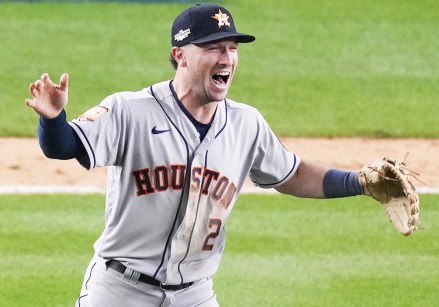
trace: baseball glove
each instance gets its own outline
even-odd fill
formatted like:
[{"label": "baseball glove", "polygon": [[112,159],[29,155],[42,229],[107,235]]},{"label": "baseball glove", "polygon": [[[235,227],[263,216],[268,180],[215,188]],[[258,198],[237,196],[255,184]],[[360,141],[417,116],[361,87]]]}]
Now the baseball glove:
[{"label": "baseball glove", "polygon": [[403,235],[407,236],[416,230],[419,223],[419,199],[418,194],[414,186],[407,176],[414,176],[406,167],[404,162],[399,162],[395,159],[390,159],[385,157],[371,163],[362,168],[359,173],[359,181],[363,188],[364,194],[372,197],[381,203],[384,207],[387,215],[393,224]]}]

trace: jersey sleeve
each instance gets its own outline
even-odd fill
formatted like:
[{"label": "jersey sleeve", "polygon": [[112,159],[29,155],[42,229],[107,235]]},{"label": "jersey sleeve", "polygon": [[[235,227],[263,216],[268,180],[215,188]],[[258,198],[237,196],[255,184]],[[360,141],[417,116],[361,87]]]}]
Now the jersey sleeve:
[{"label": "jersey sleeve", "polygon": [[296,155],[285,148],[281,142],[271,129],[260,113],[258,113],[257,143],[255,157],[250,173],[251,180],[258,186],[262,188],[273,188],[281,185],[294,175],[300,162],[300,158]]},{"label": "jersey sleeve", "polygon": [[89,168],[115,165],[119,165],[123,158],[130,119],[130,114],[128,106],[124,104],[121,96],[113,95],[104,99],[99,105],[92,108],[70,123],[72,127],[76,132],[84,146],[87,152],[88,157],[90,161]]}]

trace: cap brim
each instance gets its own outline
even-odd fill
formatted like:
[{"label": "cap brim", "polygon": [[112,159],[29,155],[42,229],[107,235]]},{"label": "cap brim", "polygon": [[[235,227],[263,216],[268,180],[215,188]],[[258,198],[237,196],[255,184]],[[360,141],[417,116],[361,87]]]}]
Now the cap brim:
[{"label": "cap brim", "polygon": [[255,37],[254,36],[241,33],[222,32],[218,32],[211,35],[206,36],[202,38],[191,41],[190,43],[195,44],[203,44],[217,41],[229,38],[235,38],[238,43],[249,43],[255,41]]}]

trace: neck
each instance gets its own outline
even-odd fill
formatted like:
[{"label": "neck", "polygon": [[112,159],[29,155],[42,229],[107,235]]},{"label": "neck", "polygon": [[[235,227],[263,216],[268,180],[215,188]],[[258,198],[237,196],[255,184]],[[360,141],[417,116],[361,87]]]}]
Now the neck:
[{"label": "neck", "polygon": [[175,92],[178,98],[184,106],[189,113],[199,122],[203,124],[210,123],[213,119],[219,101],[211,101],[200,99],[190,86],[183,86],[181,83],[174,79],[172,84]]}]

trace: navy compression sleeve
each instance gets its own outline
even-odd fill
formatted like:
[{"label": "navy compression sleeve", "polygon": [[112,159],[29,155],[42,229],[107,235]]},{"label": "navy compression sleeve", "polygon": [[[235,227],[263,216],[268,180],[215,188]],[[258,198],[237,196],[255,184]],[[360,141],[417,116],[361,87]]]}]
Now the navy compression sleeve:
[{"label": "navy compression sleeve", "polygon": [[55,119],[47,119],[40,117],[38,128],[38,134],[40,146],[43,152],[48,158],[64,160],[76,158],[84,167],[88,168],[89,162],[87,153],[83,145],[78,136],[71,126],[66,122],[66,112],[63,110]]},{"label": "navy compression sleeve", "polygon": [[362,195],[363,191],[361,186],[359,182],[357,173],[353,172],[345,171],[335,169],[331,169],[326,172],[324,177],[323,184],[323,191],[326,198],[335,198],[353,196],[358,195]]}]

